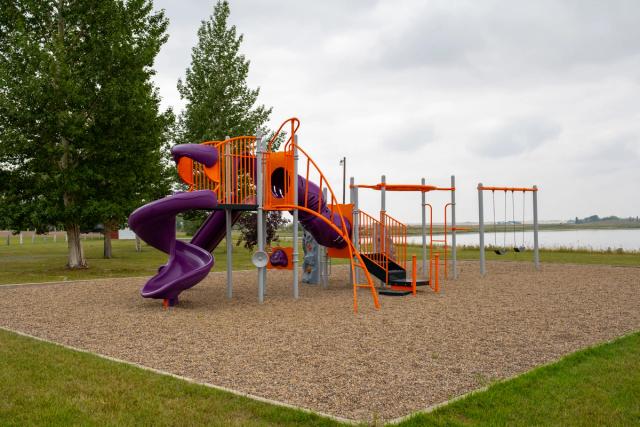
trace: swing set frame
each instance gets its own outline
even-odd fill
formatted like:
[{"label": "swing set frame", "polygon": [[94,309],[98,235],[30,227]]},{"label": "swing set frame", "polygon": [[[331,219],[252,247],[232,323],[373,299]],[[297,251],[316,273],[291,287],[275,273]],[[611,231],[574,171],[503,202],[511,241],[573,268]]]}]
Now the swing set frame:
[{"label": "swing set frame", "polygon": [[[485,241],[484,212],[484,191],[491,191],[493,198],[494,232],[496,234],[495,223],[495,191],[503,191],[505,198],[505,230],[503,246],[506,246],[506,218],[507,214],[506,209],[506,198],[507,192],[512,192],[512,208],[514,220],[514,234],[515,232],[515,213],[513,196],[515,192],[523,192],[523,207],[525,202],[525,194],[531,191],[533,201],[532,205],[533,215],[533,235],[534,239],[533,256],[533,260],[536,270],[540,269],[539,259],[539,249],[538,232],[539,228],[538,219],[538,206],[537,199],[538,187],[535,185],[531,187],[507,187],[485,186],[480,182],[477,187],[478,192],[479,210],[479,229],[480,261],[480,272],[483,277],[486,273]],[[502,254],[506,253],[506,249],[498,251],[496,248],[496,253]],[[516,244],[514,236],[514,251],[521,252],[515,249]],[[522,226],[524,231],[524,209],[523,212],[523,222]],[[494,240],[498,238],[494,236]]]}]

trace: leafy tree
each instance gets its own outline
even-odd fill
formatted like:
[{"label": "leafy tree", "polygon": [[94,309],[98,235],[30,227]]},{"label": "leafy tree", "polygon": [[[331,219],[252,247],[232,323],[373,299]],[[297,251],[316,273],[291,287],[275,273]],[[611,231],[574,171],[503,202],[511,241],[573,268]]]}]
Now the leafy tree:
[{"label": "leafy tree", "polygon": [[[262,105],[255,106],[259,93],[259,88],[251,89],[246,84],[250,63],[240,51],[243,35],[238,35],[235,26],[229,26],[228,21],[230,13],[229,2],[225,0],[216,2],[212,14],[207,20],[202,22],[198,32],[198,43],[192,50],[191,66],[187,69],[185,81],[178,80],[178,90],[182,99],[186,100],[186,106],[179,120],[179,138],[182,143],[197,143],[207,140],[222,140],[227,136],[252,135],[260,131],[264,134],[268,134],[265,124],[268,120],[272,110]],[[243,240],[251,247],[256,244],[255,236],[247,230],[256,228],[256,214],[244,214],[240,221]],[[267,222],[276,228],[282,221],[280,212],[269,212]],[[202,213],[184,215],[188,219],[203,218]],[[274,231],[270,236],[276,236]]]},{"label": "leafy tree", "polygon": [[[256,246],[258,241],[257,234],[257,214],[254,212],[248,212],[241,216],[237,222],[237,226],[241,234],[236,243],[237,247],[244,241],[244,247],[251,250]],[[277,233],[280,227],[287,224],[289,221],[282,217],[282,212],[278,211],[269,211],[266,217],[266,224],[265,231],[267,244],[269,245],[274,241],[278,241],[279,237]]]},{"label": "leafy tree", "polygon": [[[168,116],[157,114],[157,96],[149,80],[153,59],[166,39],[167,22],[162,12],[153,13],[150,0],[105,0],[98,2],[77,2],[69,0],[15,0],[1,3],[0,12],[0,195],[3,201],[2,215],[14,230],[33,228],[41,232],[55,225],[63,225],[68,235],[68,267],[73,268],[87,267],[79,235],[81,227],[102,221],[121,220],[122,216],[114,207],[130,196],[145,200],[157,185],[145,188],[143,181],[162,180],[159,174],[160,144]],[[133,169],[139,175],[135,185],[131,186],[131,173],[122,174],[124,168]],[[150,141],[145,145],[141,141],[145,133]],[[114,188],[119,188],[121,192],[116,199]]]},{"label": "leafy tree", "polygon": [[198,43],[192,50],[191,65],[186,71],[186,80],[178,80],[178,90],[182,98],[188,102],[180,118],[181,139],[185,143],[193,143],[208,140],[222,140],[228,135],[252,135],[268,121],[272,109],[261,105],[254,107],[259,94],[259,89],[249,89],[246,82],[249,70],[249,62],[239,50],[243,39],[243,34],[237,35],[236,26],[229,27],[227,22],[230,12],[229,2],[225,1],[217,1],[212,14],[207,20],[202,22],[198,32]]}]

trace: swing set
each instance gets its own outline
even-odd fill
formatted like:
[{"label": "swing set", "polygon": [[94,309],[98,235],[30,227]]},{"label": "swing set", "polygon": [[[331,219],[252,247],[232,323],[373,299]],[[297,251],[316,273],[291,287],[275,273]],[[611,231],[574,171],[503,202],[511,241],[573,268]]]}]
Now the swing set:
[{"label": "swing set", "polygon": [[[484,227],[484,204],[483,195],[485,191],[491,191],[492,197],[493,230],[494,240],[493,250],[495,254],[501,256],[506,254],[510,251],[507,247],[508,222],[507,217],[507,203],[508,193],[510,193],[511,201],[511,222],[513,235],[512,248],[514,252],[521,253],[527,250],[525,245],[526,199],[526,193],[531,191],[533,200],[533,235],[534,239],[533,252],[533,260],[536,269],[539,269],[538,223],[537,200],[538,189],[535,185],[529,188],[524,187],[492,187],[484,186],[478,183],[479,217],[480,268],[481,276],[486,274]],[[504,220],[502,223],[502,245],[498,247],[498,224],[496,221],[496,199],[495,195],[496,191],[503,192],[504,208],[503,212],[504,216]],[[522,192],[522,220],[520,224],[522,236],[520,244],[518,246],[517,237],[517,227],[515,209],[515,193]]]}]

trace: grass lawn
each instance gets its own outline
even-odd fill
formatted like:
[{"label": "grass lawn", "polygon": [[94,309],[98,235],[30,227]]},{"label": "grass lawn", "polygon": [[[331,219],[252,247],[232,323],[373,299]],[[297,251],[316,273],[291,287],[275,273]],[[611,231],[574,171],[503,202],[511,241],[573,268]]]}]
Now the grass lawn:
[{"label": "grass lawn", "polygon": [[[186,419],[188,425],[339,425],[333,421],[308,413],[266,404],[140,369],[20,336],[0,329],[0,410],[0,425],[184,425]],[[575,353],[550,366],[539,368],[515,379],[493,385],[486,391],[477,393],[428,414],[420,414],[404,422],[402,426],[535,425],[639,425],[640,418],[640,332],[613,342]]]},{"label": "grass lawn", "polygon": [[[158,267],[167,261],[166,255],[144,244],[141,252],[136,252],[134,242],[129,240],[113,240],[113,259],[102,259],[102,240],[83,240],[83,247],[88,260],[89,268],[80,270],[69,270],[65,267],[67,250],[66,243],[60,239],[57,243],[50,239],[43,241],[40,237],[34,244],[28,239],[20,246],[15,236],[10,246],[0,242],[0,284],[58,281],[113,277],[152,276],[156,272]],[[592,264],[604,264],[626,266],[640,266],[640,253],[593,252],[562,250],[544,250],[540,252],[541,262]],[[250,259],[251,253],[243,247],[234,245],[233,257],[234,269],[253,269]],[[516,253],[512,251],[503,256],[498,256],[488,249],[487,260],[513,261],[531,261],[533,252]],[[213,271],[224,271],[226,267],[226,246],[223,241],[214,252],[216,262]],[[479,258],[478,248],[458,248],[458,258],[462,260],[475,260]],[[408,255],[416,254],[420,261],[421,246],[409,246]],[[345,260],[335,259],[334,264],[344,263]]]},{"label": "grass lawn", "polygon": [[[54,242],[50,239],[46,241],[39,240],[32,244],[30,240],[21,245],[16,242],[8,246],[2,241],[0,247],[0,284],[74,280],[110,277],[150,276],[156,273],[159,266],[167,262],[167,255],[143,243],[141,252],[136,252],[134,240],[113,240],[113,259],[103,259],[103,240],[83,240],[83,248],[88,261],[89,269],[72,270],[66,269],[67,253],[67,244],[61,240]],[[247,269],[253,267],[250,260],[251,252],[242,247],[233,246],[234,269]],[[215,261],[214,271],[223,271],[226,267],[226,247],[224,242],[214,251]]]},{"label": "grass lawn", "polygon": [[640,425],[640,332],[611,343],[577,352],[552,365],[536,369],[516,379],[493,385],[486,391],[475,394],[424,415],[418,415],[400,425],[404,427],[419,426],[519,425],[525,426],[538,425],[586,426],[601,425]]},{"label": "grass lawn", "polygon": [[249,426],[278,425],[302,425],[329,426],[337,423],[312,414],[260,402],[107,360],[88,354],[74,351],[0,330],[0,426],[44,425],[51,426],[84,425],[245,425]]}]

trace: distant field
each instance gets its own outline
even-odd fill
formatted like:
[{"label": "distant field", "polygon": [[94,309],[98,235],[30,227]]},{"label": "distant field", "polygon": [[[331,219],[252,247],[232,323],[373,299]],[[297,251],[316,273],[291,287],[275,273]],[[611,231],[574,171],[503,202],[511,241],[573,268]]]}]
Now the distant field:
[{"label": "distant field", "polygon": [[[0,241],[0,284],[59,281],[114,277],[150,276],[156,273],[158,267],[168,261],[166,255],[144,244],[141,252],[136,252],[134,240],[113,240],[113,259],[102,259],[103,240],[98,239],[82,241],[88,261],[89,268],[81,270],[69,270],[65,267],[66,261],[67,246],[63,239],[58,239],[56,243],[50,238],[45,241],[40,238],[32,244],[30,239],[24,241],[23,245],[19,245],[15,235],[8,247],[4,241]],[[542,250],[540,254],[541,262],[591,264],[605,264],[627,266],[640,266],[640,253],[616,252],[596,252],[565,250]],[[236,246],[234,241],[233,258],[234,270],[253,269],[250,259],[252,253],[241,246]],[[533,254],[529,251],[522,253],[511,252],[503,256],[495,255],[492,251],[487,251],[487,260],[514,261],[530,260]],[[226,251],[224,241],[214,252],[215,262],[214,271],[224,271],[226,264]],[[479,258],[478,248],[459,248],[458,258],[462,260],[474,260]],[[420,259],[422,249],[418,246],[409,246],[408,256],[415,254]],[[346,260],[334,259],[333,263],[340,264]]]}]

